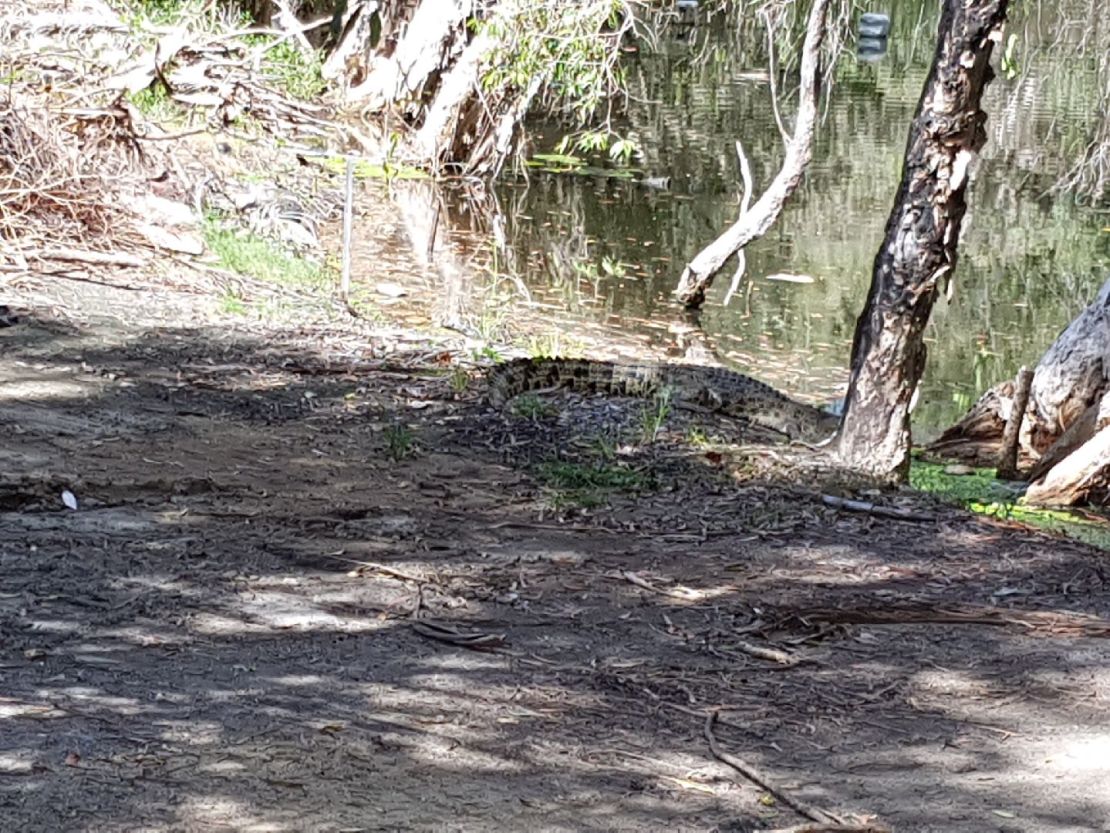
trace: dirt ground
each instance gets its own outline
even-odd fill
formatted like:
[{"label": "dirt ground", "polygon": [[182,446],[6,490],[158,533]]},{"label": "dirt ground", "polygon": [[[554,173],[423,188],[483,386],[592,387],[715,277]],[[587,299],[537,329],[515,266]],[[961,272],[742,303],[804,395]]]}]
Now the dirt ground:
[{"label": "dirt ground", "polygon": [[[804,824],[790,804],[901,831],[1110,831],[1110,587],[1105,553],[893,493],[875,501],[916,507],[925,519],[900,521],[823,505],[820,490],[750,477],[753,466],[685,442],[681,423],[650,446],[605,445],[643,406],[553,394],[531,419],[485,408],[480,374],[451,371],[460,345],[390,332],[267,328],[215,319],[197,298],[177,296],[173,323],[126,328],[104,316],[68,323],[46,303],[13,291],[7,299],[21,319],[0,334],[0,831],[748,831]],[[599,454],[635,474],[635,488],[583,509],[541,477],[545,461],[591,467]],[[148,293],[97,291],[106,308],[143,309]],[[761,787],[713,754],[717,752],[763,774]]]}]

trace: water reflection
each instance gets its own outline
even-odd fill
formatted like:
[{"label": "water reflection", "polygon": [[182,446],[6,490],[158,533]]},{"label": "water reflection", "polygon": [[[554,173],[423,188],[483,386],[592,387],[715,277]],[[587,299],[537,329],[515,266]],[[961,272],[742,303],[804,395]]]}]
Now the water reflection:
[{"label": "water reflection", "polygon": [[[572,175],[532,171],[528,179],[505,181],[498,193],[514,258],[532,291],[594,320],[612,320],[625,329],[643,330],[645,319],[674,320],[680,312],[669,296],[686,260],[735,218],[739,189],[733,141],[740,137],[753,165],[758,191],[770,181],[782,156],[782,143],[772,115],[765,35],[753,22],[699,8],[684,8],[653,53],[641,52],[629,60],[632,94],[621,130],[639,140],[643,151],[636,180],[591,173]],[[931,354],[915,424],[926,432],[956,417],[984,387],[1035,361],[1073,314],[1091,298],[1110,270],[1110,235],[1102,232],[1103,218],[1045,193],[1074,155],[1074,142],[1092,128],[1096,57],[1110,45],[1105,27],[1095,34],[1070,23],[1096,13],[1101,0],[1030,7],[1030,17],[1010,25],[1021,41],[1021,70],[996,80],[987,99],[990,141],[974,173],[953,302],[939,303],[927,333]],[[797,393],[821,398],[836,396],[843,381],[852,332],[869,283],[871,266],[898,181],[906,135],[932,54],[937,2],[889,2],[890,29],[880,61],[851,49],[838,64],[812,167],[774,230],[747,249],[747,280],[727,307],[721,304],[727,286],[715,285],[700,319],[722,356]],[[812,275],[809,284],[767,280],[780,273]]]}]

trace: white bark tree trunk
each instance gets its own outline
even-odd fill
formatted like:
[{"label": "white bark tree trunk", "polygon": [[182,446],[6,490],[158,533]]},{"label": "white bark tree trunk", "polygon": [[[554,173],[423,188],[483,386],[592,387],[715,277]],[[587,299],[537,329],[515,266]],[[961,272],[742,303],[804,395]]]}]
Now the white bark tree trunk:
[{"label": "white bark tree trunk", "polygon": [[365,80],[348,91],[348,101],[364,103],[369,109],[377,109],[387,104],[412,98],[436,71],[447,65],[447,54],[461,27],[472,13],[472,0],[421,0],[391,56],[376,56],[370,60]]},{"label": "white bark tree trunk", "polygon": [[1030,444],[1035,451],[1043,452],[1056,441],[1075,420],[1100,399],[1110,380],[1110,279],[1108,279],[1094,301],[1073,320],[1044,355],[1037,366],[1031,391]]}]

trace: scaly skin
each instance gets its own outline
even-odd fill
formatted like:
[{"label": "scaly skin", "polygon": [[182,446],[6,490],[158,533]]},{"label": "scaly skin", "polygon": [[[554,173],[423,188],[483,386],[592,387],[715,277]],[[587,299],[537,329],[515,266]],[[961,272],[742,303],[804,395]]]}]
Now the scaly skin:
[{"label": "scaly skin", "polygon": [[669,388],[675,405],[690,404],[742,419],[804,442],[815,443],[828,438],[837,428],[838,418],[815,407],[793,400],[769,386],[751,377],[722,368],[685,365],[619,363],[582,359],[551,358],[547,359],[518,359],[494,367],[489,374],[489,401],[499,409],[512,397],[530,390],[559,387],[621,395],[650,397],[663,388]]}]

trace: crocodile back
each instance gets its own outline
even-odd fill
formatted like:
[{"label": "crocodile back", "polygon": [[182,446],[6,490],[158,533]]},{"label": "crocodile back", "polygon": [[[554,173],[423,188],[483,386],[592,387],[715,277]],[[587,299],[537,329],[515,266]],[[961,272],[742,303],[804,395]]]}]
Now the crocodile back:
[{"label": "crocodile back", "polygon": [[588,359],[538,358],[513,360],[494,367],[489,374],[489,402],[496,407],[502,407],[514,396],[532,390],[558,387],[628,396],[649,397],[666,388],[677,404],[695,405],[743,419],[801,440],[815,442],[828,436],[836,429],[838,418],[812,406],[795,401],[755,378],[719,367],[595,361]]}]

